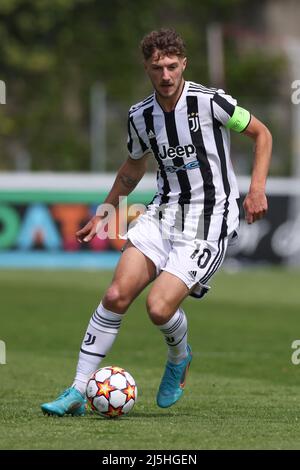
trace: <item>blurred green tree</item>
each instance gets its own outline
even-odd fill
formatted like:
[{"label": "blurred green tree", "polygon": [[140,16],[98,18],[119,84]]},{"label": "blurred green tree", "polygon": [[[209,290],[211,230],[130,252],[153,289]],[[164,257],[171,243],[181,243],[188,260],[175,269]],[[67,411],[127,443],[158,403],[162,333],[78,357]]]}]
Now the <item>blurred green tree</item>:
[{"label": "blurred green tree", "polygon": [[[93,0],[0,0],[0,78],[7,84],[7,105],[0,107],[0,169],[27,168],[38,170],[89,171],[90,163],[89,124],[89,97],[91,86],[99,80],[106,88],[111,111],[108,117],[108,169],[115,170],[125,157],[126,109],[132,102],[136,102],[152,90],[143,72],[138,45],[142,37],[150,30],[164,26],[176,28],[183,36],[188,46],[189,66],[186,77],[208,84],[206,32],[206,25],[214,21],[222,23],[238,21],[247,0],[155,0],[151,2],[144,0],[114,0],[110,2]],[[248,100],[258,96],[268,101],[274,96],[283,64],[278,58],[270,59],[262,55],[248,55],[233,63],[230,58],[236,54],[232,42],[225,41],[226,50],[230,53],[226,70],[226,85],[232,93],[246,92]],[[249,74],[263,69],[263,74],[249,86]]]}]

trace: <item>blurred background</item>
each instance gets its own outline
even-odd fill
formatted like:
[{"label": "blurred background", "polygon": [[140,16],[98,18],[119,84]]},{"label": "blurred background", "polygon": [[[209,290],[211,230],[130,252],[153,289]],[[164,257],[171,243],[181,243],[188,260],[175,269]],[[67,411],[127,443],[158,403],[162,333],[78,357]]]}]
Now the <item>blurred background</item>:
[{"label": "blurred background", "polygon": [[[127,114],[129,106],[151,94],[151,87],[143,70],[139,44],[145,33],[161,27],[173,27],[184,37],[187,47],[189,63],[185,78],[207,85],[223,88],[269,127],[274,137],[274,149],[268,188],[270,210],[266,219],[249,227],[241,222],[240,242],[230,253],[226,264],[234,269],[249,263],[291,265],[300,265],[300,137],[300,32],[299,28],[300,4],[297,0],[252,0],[251,5],[245,0],[155,0],[151,1],[115,0],[108,2],[92,0],[0,0],[0,267],[114,268],[123,240],[95,240],[87,247],[78,245],[73,235],[94,213],[98,204],[103,201],[113,182],[115,172],[126,158]],[[242,198],[247,190],[253,155],[252,141],[232,132],[232,159],[238,177]],[[155,190],[155,159],[149,162],[149,171],[129,200],[129,205],[135,202],[148,203]]]}]

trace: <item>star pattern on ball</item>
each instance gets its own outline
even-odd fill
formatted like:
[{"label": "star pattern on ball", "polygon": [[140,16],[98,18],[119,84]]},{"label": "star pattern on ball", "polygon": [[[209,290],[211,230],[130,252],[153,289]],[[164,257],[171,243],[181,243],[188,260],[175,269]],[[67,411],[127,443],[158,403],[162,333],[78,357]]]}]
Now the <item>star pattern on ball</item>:
[{"label": "star pattern on ball", "polygon": [[118,417],[116,416],[121,416],[123,414],[121,406],[117,408],[115,408],[111,405],[109,405],[109,409],[108,410],[105,414],[111,418]]},{"label": "star pattern on ball", "polygon": [[135,387],[127,383],[127,387],[121,391],[126,395],[126,403],[131,399],[135,400]]},{"label": "star pattern on ball", "polygon": [[112,372],[112,375],[119,373],[124,373],[124,369],[116,366],[113,366],[109,368]]},{"label": "star pattern on ball", "polygon": [[114,391],[115,389],[115,387],[111,385],[110,386],[109,379],[108,379],[103,382],[96,382],[98,390],[96,395],[99,396],[105,396],[108,400],[109,398],[110,392]]}]

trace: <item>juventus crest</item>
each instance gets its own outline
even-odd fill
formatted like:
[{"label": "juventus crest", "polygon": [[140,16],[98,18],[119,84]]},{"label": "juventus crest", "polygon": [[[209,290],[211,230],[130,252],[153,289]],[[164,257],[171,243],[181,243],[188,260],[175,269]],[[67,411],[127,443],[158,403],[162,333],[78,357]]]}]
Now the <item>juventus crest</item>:
[{"label": "juventus crest", "polygon": [[193,112],[189,114],[188,113],[188,117],[190,129],[192,132],[196,132],[199,130],[200,126],[199,116],[198,113],[194,112]]}]

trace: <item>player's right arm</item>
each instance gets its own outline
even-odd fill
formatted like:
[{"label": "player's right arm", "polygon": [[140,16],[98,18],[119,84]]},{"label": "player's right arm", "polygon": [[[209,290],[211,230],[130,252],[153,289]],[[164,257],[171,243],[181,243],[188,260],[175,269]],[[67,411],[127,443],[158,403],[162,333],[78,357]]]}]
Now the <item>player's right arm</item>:
[{"label": "player's right arm", "polygon": [[[122,166],[120,168],[117,174],[113,185],[103,204],[109,204],[116,208],[119,203],[119,197],[129,195],[135,188],[146,172],[148,155],[146,153],[142,158],[134,159],[129,156]],[[95,215],[83,228],[76,233],[76,237],[79,242],[88,242],[92,240],[101,227],[101,221],[105,216]]]}]

